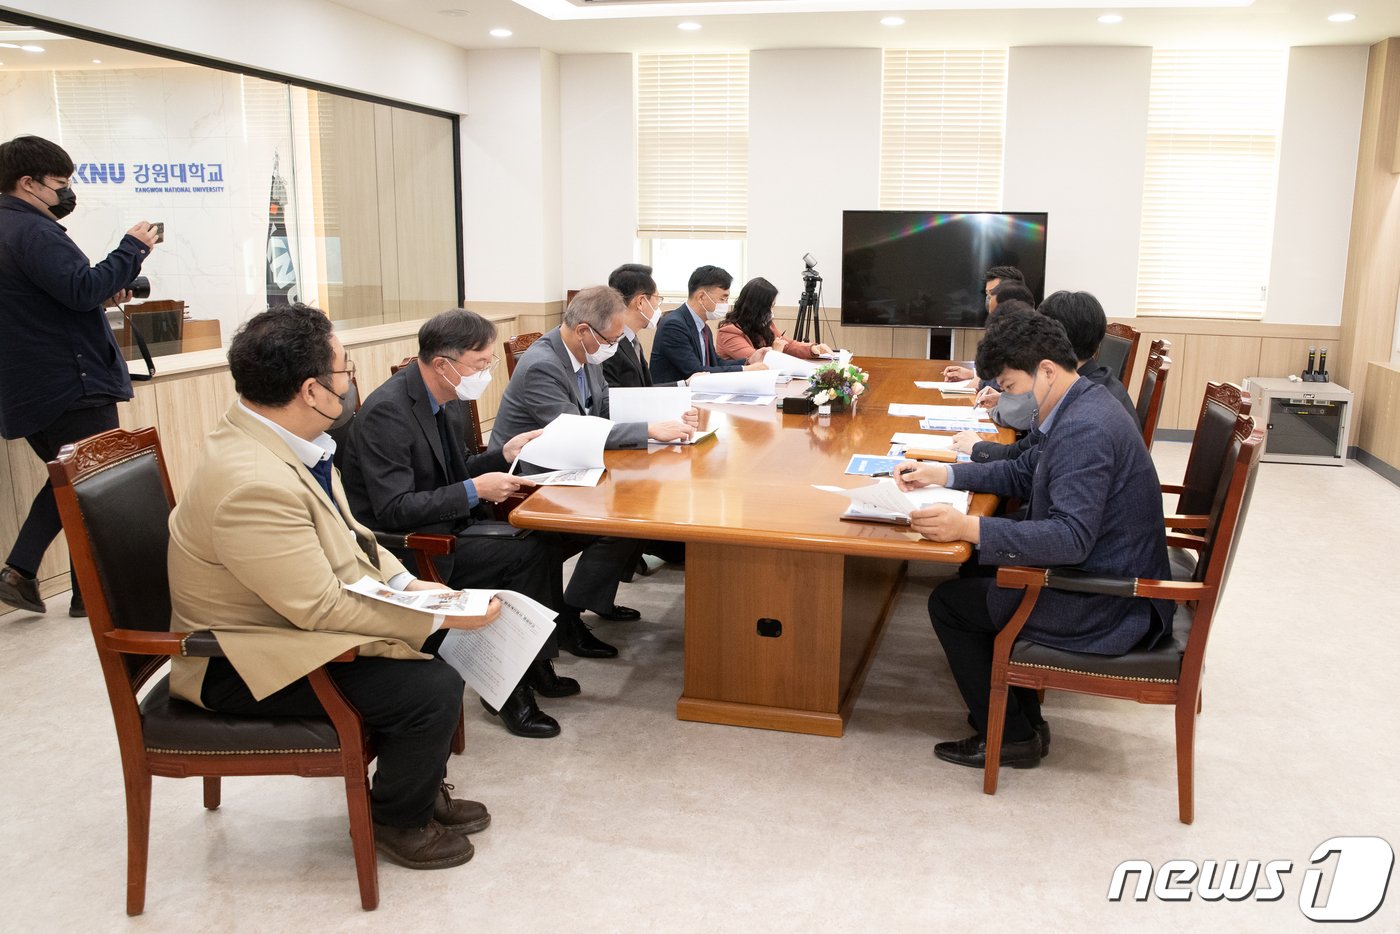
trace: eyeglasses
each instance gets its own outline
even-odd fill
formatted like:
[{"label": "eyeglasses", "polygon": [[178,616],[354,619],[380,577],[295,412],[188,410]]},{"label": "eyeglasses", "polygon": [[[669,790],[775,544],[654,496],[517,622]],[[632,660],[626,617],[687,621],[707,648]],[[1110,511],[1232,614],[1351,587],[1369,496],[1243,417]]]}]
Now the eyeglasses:
[{"label": "eyeglasses", "polygon": [[594,334],[601,344],[608,346],[616,345],[621,339],[623,335],[619,334],[616,338],[609,340],[593,326],[587,322],[583,322]]},{"label": "eyeglasses", "polygon": [[356,371],[356,366],[354,362],[347,358],[345,369],[328,371],[328,375],[344,374],[348,375],[352,380],[355,379]]},{"label": "eyeglasses", "polygon": [[454,364],[462,367],[471,375],[478,374],[495,368],[500,363],[500,358],[493,353],[488,362],[479,366],[474,365],[462,359],[447,357],[445,355],[441,358],[448,360]]}]

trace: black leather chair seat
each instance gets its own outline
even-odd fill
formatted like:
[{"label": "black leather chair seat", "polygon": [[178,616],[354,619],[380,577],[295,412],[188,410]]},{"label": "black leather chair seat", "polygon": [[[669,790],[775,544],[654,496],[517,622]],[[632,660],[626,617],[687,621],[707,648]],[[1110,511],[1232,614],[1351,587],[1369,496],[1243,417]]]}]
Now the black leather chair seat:
[{"label": "black leather chair seat", "polygon": [[1168,552],[1172,579],[1176,581],[1192,581],[1197,567],[1197,553],[1187,548],[1169,547]]},{"label": "black leather chair seat", "polygon": [[233,716],[212,712],[170,696],[167,677],[162,677],[141,702],[145,747],[150,751],[245,754],[337,751],[340,747],[339,738],[331,722],[326,718]]},{"label": "black leather chair seat", "polygon": [[1013,664],[1023,664],[1076,672],[1145,680],[1174,682],[1179,679],[1181,664],[1193,617],[1193,611],[1185,606],[1178,606],[1173,622],[1172,637],[1162,645],[1150,651],[1136,649],[1121,656],[1105,656],[1064,651],[1024,640],[1018,640],[1012,650],[1010,659]]}]

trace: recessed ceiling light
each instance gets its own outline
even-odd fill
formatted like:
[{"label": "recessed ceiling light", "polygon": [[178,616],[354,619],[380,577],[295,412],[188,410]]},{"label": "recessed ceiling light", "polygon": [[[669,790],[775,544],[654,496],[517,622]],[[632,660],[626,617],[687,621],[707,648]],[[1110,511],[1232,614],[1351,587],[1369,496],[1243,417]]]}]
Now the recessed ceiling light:
[{"label": "recessed ceiling light", "polygon": [[45,51],[44,47],[35,45],[21,45],[19,48],[24,51],[32,53],[41,53]]},{"label": "recessed ceiling light", "polygon": [[1116,14],[1105,14],[1098,17],[1097,21],[1102,24],[1117,24],[1123,22],[1123,16]]},{"label": "recessed ceiling light", "polygon": [[701,24],[695,22],[687,21],[678,24],[677,28],[684,31],[697,31],[702,28]]},{"label": "recessed ceiling light", "polygon": [[905,24],[905,19],[898,16],[888,16],[881,19],[880,23],[885,26],[900,26]]},{"label": "recessed ceiling light", "polygon": [[469,11],[464,9],[456,8],[450,8],[446,9],[442,9],[438,11],[439,15],[451,17],[464,17],[469,15]]},{"label": "recessed ceiling light", "polygon": [[1340,23],[1350,22],[1356,20],[1356,14],[1352,13],[1341,12],[1332,14],[1327,17],[1330,22]]},{"label": "recessed ceiling light", "polygon": [[499,38],[509,38],[514,34],[509,28],[498,27],[490,30],[489,33],[492,37]]}]

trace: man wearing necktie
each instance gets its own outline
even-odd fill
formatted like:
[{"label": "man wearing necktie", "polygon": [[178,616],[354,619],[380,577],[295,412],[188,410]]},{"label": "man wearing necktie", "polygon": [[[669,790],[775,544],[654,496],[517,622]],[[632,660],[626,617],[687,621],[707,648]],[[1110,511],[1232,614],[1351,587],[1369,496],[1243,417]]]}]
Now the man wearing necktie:
[{"label": "man wearing necktie", "polygon": [[485,617],[434,617],[342,589],[366,576],[400,590],[437,589],[437,585],[417,580],[352,516],[330,459],[336,447],[327,430],[345,423],[355,413],[354,369],[325,315],[314,308],[283,306],[257,315],[240,328],[229,347],[229,366],[240,398],[208,437],[182,498],[170,516],[169,576],[172,632],[214,631],[225,658],[173,658],[170,681],[173,696],[225,714],[310,716],[323,712],[305,674],[354,648],[357,658],[328,666],[329,675],[360,715],[379,755],[371,795],[376,844],[389,858],[411,868],[428,869],[462,864],[475,852],[467,834],[484,829],[491,820],[483,805],[450,798],[444,769],[462,706],[463,680],[435,653],[447,628],[473,629],[489,624],[500,611],[496,600]]},{"label": "man wearing necktie", "polygon": [[624,302],[624,335],[618,346],[617,352],[603,364],[603,373],[610,388],[651,387],[653,383],[645,349],[641,344],[639,336],[642,331],[655,328],[661,315],[660,308],[661,299],[650,266],[638,264],[625,264],[617,269],[609,276],[608,285],[620,293]]}]

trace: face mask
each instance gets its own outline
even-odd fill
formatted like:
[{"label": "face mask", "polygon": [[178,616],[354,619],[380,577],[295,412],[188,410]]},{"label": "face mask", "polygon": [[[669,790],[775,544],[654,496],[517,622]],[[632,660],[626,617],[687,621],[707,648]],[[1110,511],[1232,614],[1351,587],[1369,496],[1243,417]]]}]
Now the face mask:
[{"label": "face mask", "polygon": [[326,430],[331,431],[344,427],[353,417],[358,404],[358,393],[356,384],[352,379],[345,394],[336,394],[331,387],[321,384],[325,388],[341,402],[342,407],[340,412],[334,417],[325,414],[318,409],[314,411],[326,418],[331,419],[331,423]]},{"label": "face mask", "polygon": [[713,321],[725,318],[729,312],[729,303],[717,303],[714,308],[707,315],[707,320]]},{"label": "face mask", "polygon": [[492,379],[490,368],[467,376],[462,376],[449,361],[454,373],[459,376],[459,380],[454,386],[454,390],[458,399],[465,402],[476,400],[482,395]]},{"label": "face mask", "polygon": [[585,353],[587,363],[595,365],[601,365],[611,357],[617,350],[617,343],[609,344],[604,343],[599,339],[595,337],[599,344],[598,350],[593,352],[588,352],[585,345]]},{"label": "face mask", "polygon": [[1021,394],[1001,393],[994,410],[998,421],[1002,424],[1018,431],[1029,431],[1033,425],[1038,407],[1032,390]]},{"label": "face mask", "polygon": [[649,302],[644,301],[645,307],[652,309],[649,316],[646,312],[642,312],[646,322],[643,329],[654,329],[657,325],[659,318],[659,306],[653,308]]},{"label": "face mask", "polygon": [[72,213],[76,206],[77,197],[71,186],[67,186],[57,189],[49,188],[56,194],[57,200],[55,205],[47,207],[50,213],[55,219],[61,219]]}]

